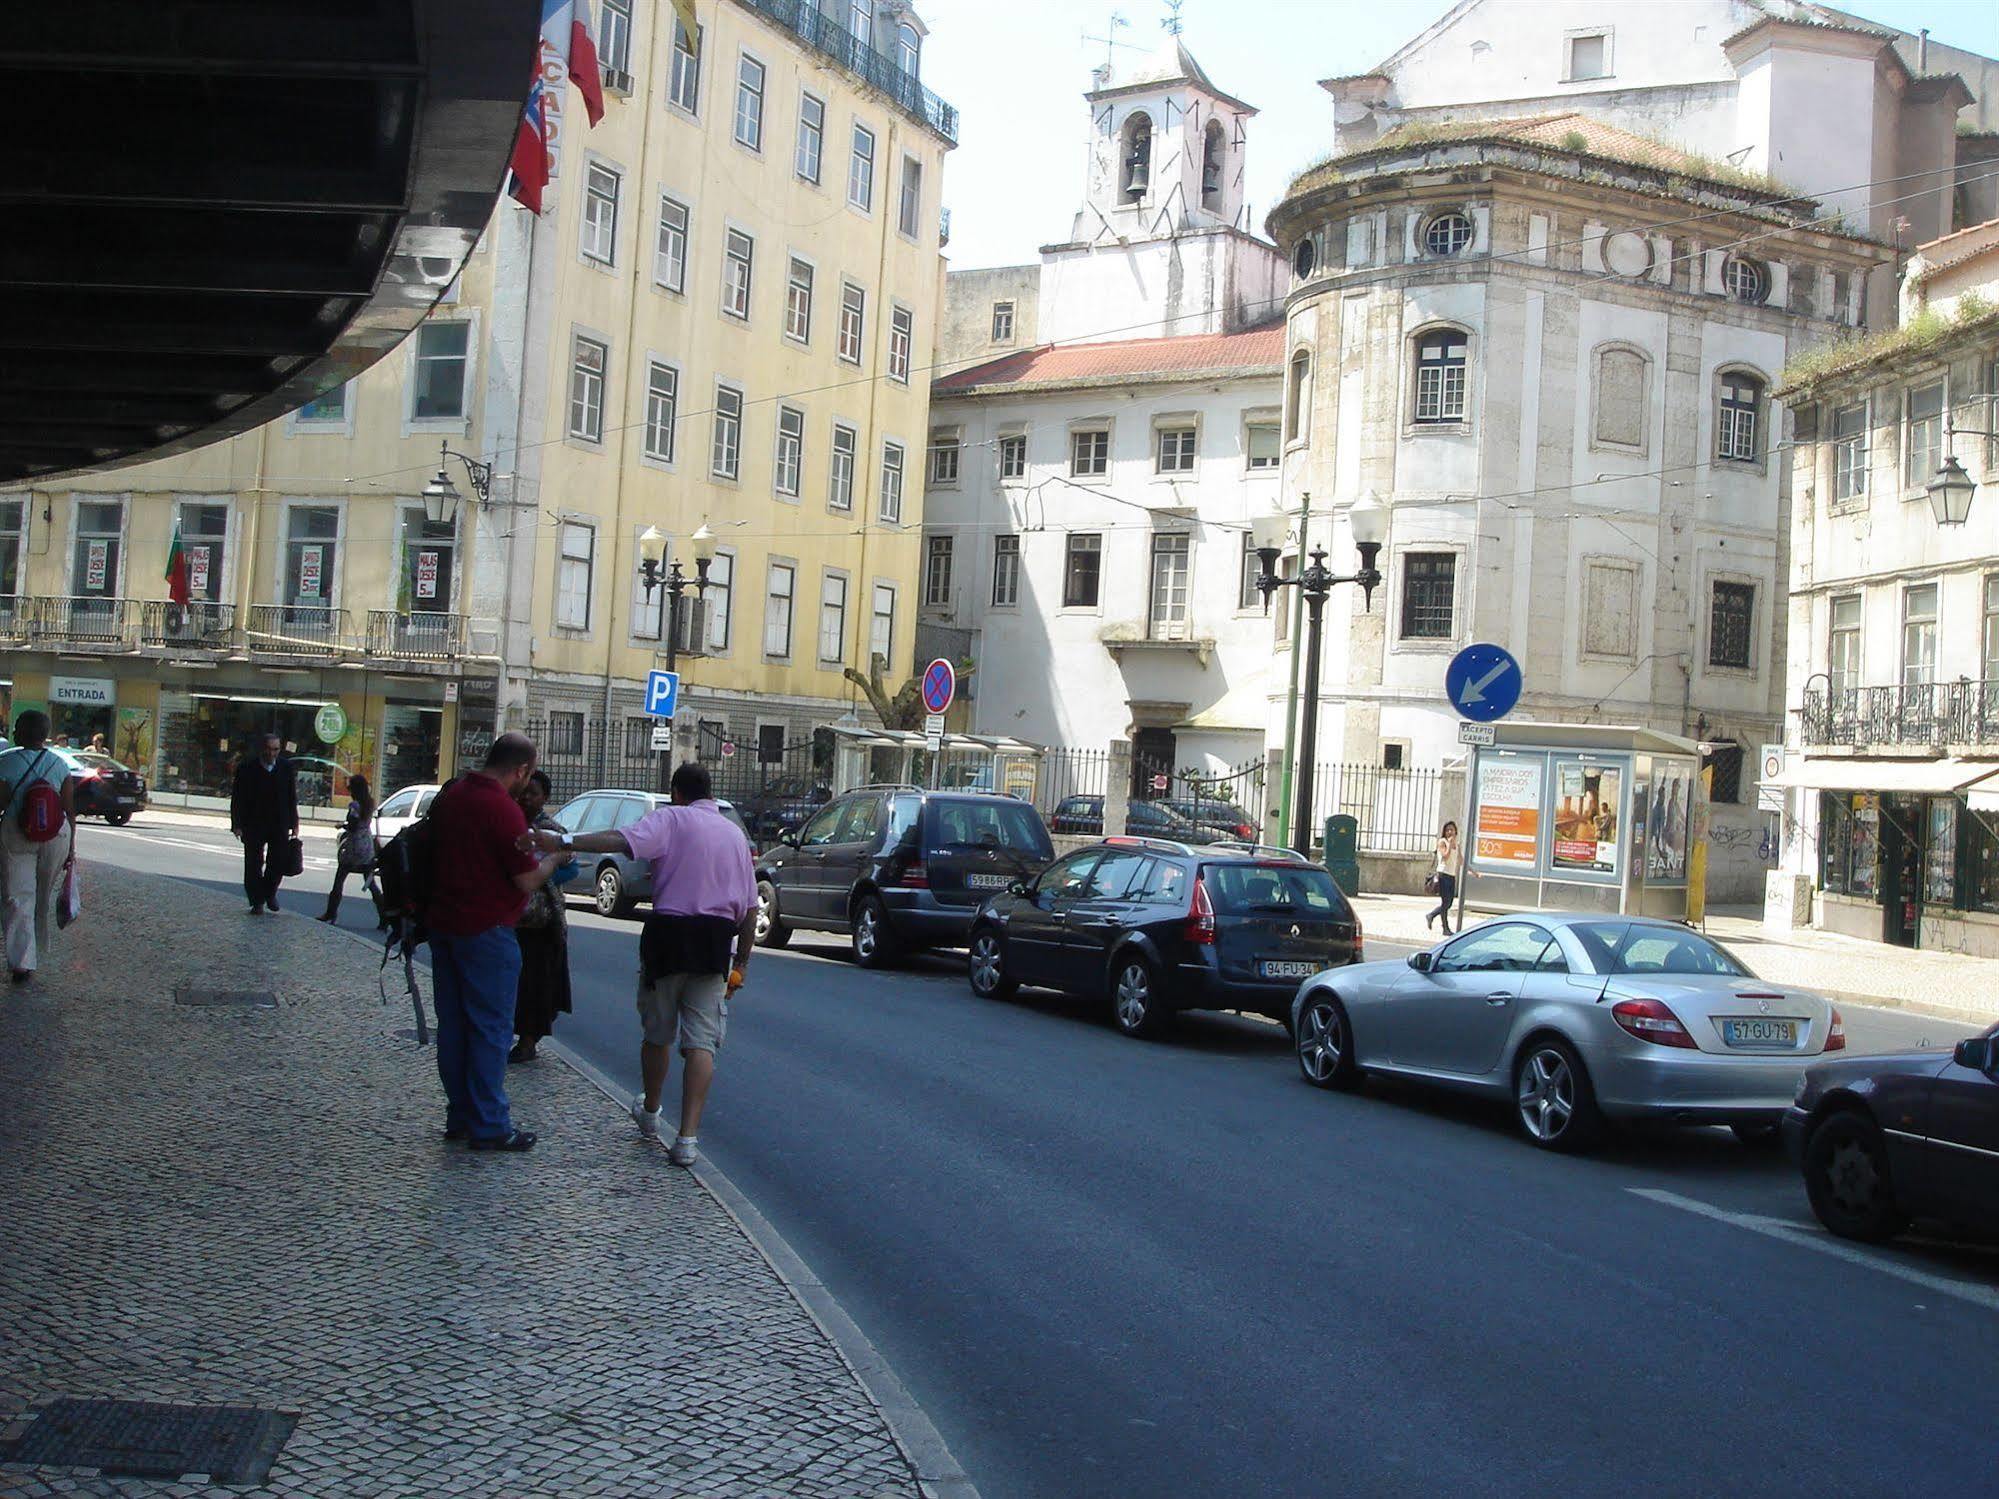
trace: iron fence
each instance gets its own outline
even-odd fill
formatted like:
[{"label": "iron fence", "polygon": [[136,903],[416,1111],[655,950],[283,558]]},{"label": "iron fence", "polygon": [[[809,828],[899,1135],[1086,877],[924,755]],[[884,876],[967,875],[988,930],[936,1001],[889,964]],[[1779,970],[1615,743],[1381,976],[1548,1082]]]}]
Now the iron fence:
[{"label": "iron fence", "polygon": [[1108,751],[1073,748],[1053,748],[1041,753],[1035,779],[1033,800],[1038,810],[1047,818],[1066,799],[1073,796],[1105,796],[1108,785],[1110,757]]},{"label": "iron fence", "polygon": [[1843,746],[1847,747],[1981,745],[1999,743],[1999,681],[1964,681],[1806,691],[1801,710],[1802,738],[1806,747]]},{"label": "iron fence", "polygon": [[237,609],[231,604],[197,601],[182,604],[169,601],[150,600],[142,605],[141,642],[148,647],[195,651],[226,652],[232,647]]},{"label": "iron fence", "polygon": [[1357,820],[1359,846],[1363,851],[1383,853],[1425,853],[1433,848],[1442,825],[1442,771],[1434,769],[1393,769],[1366,763],[1332,763],[1315,766],[1311,834],[1316,839],[1323,837],[1325,820],[1332,815],[1349,815]]},{"label": "iron fence", "polygon": [[132,633],[137,607],[134,600],[101,596],[43,597],[34,600],[33,638],[58,646],[74,645],[109,650],[129,650],[133,646]]},{"label": "iron fence", "polygon": [[333,656],[346,649],[353,630],[347,610],[315,605],[251,605],[246,628],[246,643],[250,653],[292,656]]}]

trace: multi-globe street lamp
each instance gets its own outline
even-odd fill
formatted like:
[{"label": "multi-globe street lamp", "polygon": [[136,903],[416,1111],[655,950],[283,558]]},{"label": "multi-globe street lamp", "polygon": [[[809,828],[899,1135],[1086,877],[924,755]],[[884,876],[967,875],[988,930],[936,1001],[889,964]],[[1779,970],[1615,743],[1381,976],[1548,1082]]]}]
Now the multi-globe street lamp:
[{"label": "multi-globe street lamp", "polygon": [[[685,575],[682,562],[677,556],[668,567],[663,564],[670,537],[651,525],[637,538],[645,600],[648,604],[655,590],[663,587],[666,593],[663,628],[667,671],[676,670],[679,644],[680,599],[691,585],[700,599],[709,588],[709,573],[716,551],[716,537],[704,522],[689,539],[695,574],[691,580]],[[662,793],[669,791],[672,769],[670,748],[660,751],[658,762],[658,790]]]}]

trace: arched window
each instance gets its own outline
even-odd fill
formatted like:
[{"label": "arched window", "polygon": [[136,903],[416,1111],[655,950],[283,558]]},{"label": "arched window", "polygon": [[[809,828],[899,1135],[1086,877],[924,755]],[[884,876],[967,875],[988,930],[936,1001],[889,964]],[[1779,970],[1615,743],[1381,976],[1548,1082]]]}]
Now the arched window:
[{"label": "arched window", "polygon": [[1216,212],[1222,211],[1225,197],[1223,161],[1226,145],[1224,128],[1219,120],[1211,120],[1204,131],[1201,188],[1203,208]]},{"label": "arched window", "polygon": [[920,39],[915,28],[905,22],[898,27],[898,61],[902,71],[912,77],[918,76],[920,69]]},{"label": "arched window", "polygon": [[1292,357],[1289,367],[1285,425],[1287,441],[1295,441],[1308,435],[1311,362],[1309,351],[1300,348]]},{"label": "arched window", "polygon": [[1423,334],[1416,342],[1416,370],[1414,421],[1420,424],[1459,423],[1467,420],[1468,337],[1458,330],[1444,329]]},{"label": "arched window", "polygon": [[1758,463],[1762,460],[1761,443],[1762,413],[1765,391],[1764,381],[1747,372],[1729,371],[1720,376],[1717,390],[1716,455],[1719,460]]},{"label": "arched window", "polygon": [[1152,145],[1152,126],[1149,116],[1141,112],[1131,116],[1123,128],[1121,139],[1121,196],[1128,201],[1137,202],[1146,196],[1149,185]]}]

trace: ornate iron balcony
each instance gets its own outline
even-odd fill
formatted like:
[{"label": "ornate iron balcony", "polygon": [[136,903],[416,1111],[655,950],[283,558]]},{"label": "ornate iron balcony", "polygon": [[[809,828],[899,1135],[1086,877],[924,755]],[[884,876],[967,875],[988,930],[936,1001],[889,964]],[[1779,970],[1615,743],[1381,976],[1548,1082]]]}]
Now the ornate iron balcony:
[{"label": "ornate iron balcony", "polygon": [[958,139],[958,111],[923,86],[917,78],[842,25],[828,18],[809,0],[742,0],[743,4],[777,24],[872,87],[887,95],[902,111],[918,123],[937,132],[955,146]]},{"label": "ornate iron balcony", "polygon": [[1807,747],[1846,747],[1856,749],[1900,746],[1942,748],[1952,745],[1999,745],[1999,680],[1951,682],[1809,690],[1804,696],[1801,712],[1802,743]]}]

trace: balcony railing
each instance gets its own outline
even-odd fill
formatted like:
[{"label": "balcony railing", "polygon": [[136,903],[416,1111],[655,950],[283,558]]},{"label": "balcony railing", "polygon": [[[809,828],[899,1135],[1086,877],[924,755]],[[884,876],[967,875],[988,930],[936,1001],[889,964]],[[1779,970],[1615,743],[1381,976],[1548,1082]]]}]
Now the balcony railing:
[{"label": "balcony railing", "polygon": [[1805,695],[1801,710],[1802,743],[1807,747],[1847,747],[1857,749],[1898,746],[1943,748],[1949,745],[1999,745],[1999,680],[1809,690]]},{"label": "balcony railing", "polygon": [[894,60],[875,50],[869,43],[821,12],[811,0],[742,0],[747,6],[768,18],[890,98],[903,112],[956,145],[958,137],[958,112],[925,87]]},{"label": "balcony railing", "polygon": [[74,597],[43,597],[23,602],[32,606],[32,622],[29,635],[37,644],[114,651],[132,650],[137,603],[128,599],[93,596]]},{"label": "balcony railing", "polygon": [[35,600],[13,596],[0,596],[0,643],[24,644],[30,636],[35,617]]},{"label": "balcony railing", "polygon": [[366,651],[370,657],[411,661],[454,661],[465,653],[467,615],[422,611],[405,613],[391,610],[373,610],[369,612]]},{"label": "balcony railing", "polygon": [[246,644],[251,654],[299,657],[320,657],[338,655],[348,647],[353,628],[346,610],[319,606],[293,605],[252,605],[248,613]]},{"label": "balcony railing", "polygon": [[226,653],[233,647],[236,621],[235,605],[202,601],[179,604],[170,601],[150,600],[142,604],[140,638],[142,646],[198,652]]}]

